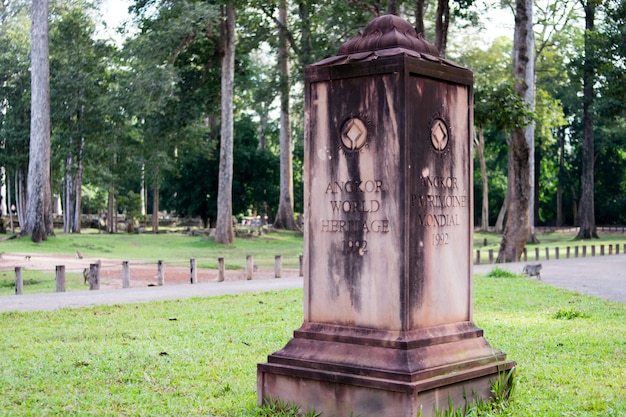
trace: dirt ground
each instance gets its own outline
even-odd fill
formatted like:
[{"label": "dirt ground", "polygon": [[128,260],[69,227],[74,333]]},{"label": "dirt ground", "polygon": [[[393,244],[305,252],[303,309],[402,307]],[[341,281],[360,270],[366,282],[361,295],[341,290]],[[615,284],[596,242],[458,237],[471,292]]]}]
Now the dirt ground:
[{"label": "dirt ground", "polygon": [[[100,275],[100,288],[122,288],[122,260],[86,258],[79,259],[75,256],[68,255],[48,254],[0,253],[0,271],[14,271],[15,267],[22,267],[26,270],[36,270],[49,272],[54,274],[58,265],[65,265],[66,274],[75,273],[81,273],[93,263],[101,262]],[[130,287],[142,287],[156,285],[158,269],[156,262],[149,263],[140,261],[129,261],[130,277]],[[190,284],[190,265],[169,265],[164,262],[164,280],[166,285]],[[199,283],[218,280],[218,269],[197,268],[197,278]],[[225,281],[244,280],[245,276],[245,270],[226,270],[224,276]],[[274,278],[274,270],[256,270],[253,274],[253,279]],[[283,269],[282,276],[298,276],[298,270]]]}]

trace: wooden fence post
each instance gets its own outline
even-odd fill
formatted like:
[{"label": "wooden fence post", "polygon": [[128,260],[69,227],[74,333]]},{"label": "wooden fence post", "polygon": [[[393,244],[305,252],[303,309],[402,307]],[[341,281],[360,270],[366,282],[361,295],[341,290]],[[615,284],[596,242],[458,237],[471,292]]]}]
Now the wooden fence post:
[{"label": "wooden fence post", "polygon": [[525,246],[523,249],[523,261],[526,262],[527,262],[528,257],[527,254],[527,249]]},{"label": "wooden fence post", "polygon": [[494,253],[493,249],[489,249],[488,253],[489,259],[489,264],[493,264],[494,260]]},{"label": "wooden fence post", "polygon": [[550,258],[549,248],[547,246],[545,249],[545,256],[546,260],[549,260]]},{"label": "wooden fence post", "polygon": [[587,246],[585,245],[583,245],[582,250],[582,257],[585,258],[587,253]]},{"label": "wooden fence post", "polygon": [[579,257],[579,247],[577,246],[575,246],[574,257],[577,258]]},{"label": "wooden fence post", "polygon": [[539,253],[539,248],[537,247],[535,247],[535,260],[538,261],[539,261],[540,258]]},{"label": "wooden fence post", "polygon": [[130,284],[130,277],[129,262],[127,261],[123,261],[122,264],[122,288],[129,288]]},{"label": "wooden fence post", "polygon": [[274,267],[275,271],[275,278],[281,278],[282,276],[282,256],[280,255],[276,255],[275,258],[275,263]]},{"label": "wooden fence post", "polygon": [[223,282],[225,278],[224,263],[224,258],[222,257],[218,257],[218,282]]},{"label": "wooden fence post", "polygon": [[15,294],[20,296],[23,292],[23,279],[22,274],[23,268],[18,266],[19,267],[15,267]]},{"label": "wooden fence post", "polygon": [[605,247],[603,243],[600,247],[600,256],[604,256],[605,254]]},{"label": "wooden fence post", "polygon": [[559,251],[559,247],[555,247],[555,259],[559,260],[558,259],[560,258],[559,253],[560,249]]},{"label": "wooden fence post", "polygon": [[195,258],[191,258],[190,261],[190,280],[191,284],[196,284],[197,282],[197,275],[196,260]]},{"label": "wooden fence post", "polygon": [[158,265],[157,284],[159,286],[163,286],[164,284],[164,267],[163,262],[162,260],[158,260]]},{"label": "wooden fence post", "polygon": [[480,265],[481,260],[480,251],[478,248],[476,251],[476,256],[475,265]]},{"label": "wooden fence post", "polygon": [[303,276],[303,256],[301,253],[299,256],[299,276]]},{"label": "wooden fence post", "polygon": [[569,259],[570,257],[570,246],[567,246],[566,249],[566,258]]},{"label": "wooden fence post", "polygon": [[251,255],[247,255],[246,258],[246,270],[245,272],[246,280],[251,280],[253,275],[253,258]]},{"label": "wooden fence post", "polygon": [[65,266],[63,265],[57,265],[56,268],[56,279],[55,277],[56,285],[56,292],[66,292],[66,285]]},{"label": "wooden fence post", "polygon": [[596,247],[597,246],[593,245],[591,247],[591,255],[592,257],[596,256]]},{"label": "wooden fence post", "polygon": [[99,290],[100,286],[99,279],[99,265],[96,263],[92,264],[90,264],[89,275],[89,282],[90,290]]}]

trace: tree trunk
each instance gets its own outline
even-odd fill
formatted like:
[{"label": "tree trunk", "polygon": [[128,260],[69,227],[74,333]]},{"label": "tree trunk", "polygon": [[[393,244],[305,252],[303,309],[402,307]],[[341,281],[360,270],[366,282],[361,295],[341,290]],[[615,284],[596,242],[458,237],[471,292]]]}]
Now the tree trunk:
[{"label": "tree trunk", "polygon": [[[530,111],[534,111],[535,107],[535,74],[534,65],[535,39],[533,25],[533,0],[526,0],[526,23],[527,27],[525,41],[528,61],[524,73],[524,78],[527,88],[523,97],[527,107]],[[525,134],[529,149],[529,164],[530,168],[529,172],[530,194],[528,215],[529,217],[529,233],[527,239],[527,243],[539,243],[535,235],[534,229],[536,221],[535,217],[536,209],[535,205],[536,183],[535,176],[536,172],[535,155],[535,124],[533,120],[525,127]]]},{"label": "tree trunk", "polygon": [[114,194],[115,190],[112,184],[109,186],[108,197],[107,212],[106,229],[107,233],[112,234],[114,233],[114,214],[113,216],[114,208]]},{"label": "tree trunk", "polygon": [[15,201],[18,221],[20,228],[20,235],[25,221],[26,205],[26,185],[24,181],[25,176],[23,171],[18,169],[15,176]]},{"label": "tree trunk", "polygon": [[147,205],[147,188],[145,182],[145,164],[142,164],[141,173],[141,191],[140,189],[141,197],[141,204],[142,208],[141,208],[143,219],[143,226],[145,230],[147,227],[147,212],[148,214]]},{"label": "tree trunk", "polygon": [[507,189],[505,193],[505,197],[501,207],[494,227],[494,231],[497,233],[501,233],[503,232],[505,215],[506,215],[509,203],[509,198],[510,192],[509,194],[508,186]]},{"label": "tree trunk", "polygon": [[594,68],[592,57],[593,51],[593,47],[591,43],[591,37],[595,24],[595,4],[593,0],[588,0],[586,3],[581,0],[585,11],[585,21],[586,25],[585,42],[585,59],[583,69],[583,130],[584,134],[583,145],[582,168],[582,175],[580,207],[580,227],[577,239],[589,239],[598,237],[595,223],[594,188],[594,158],[595,148],[593,111],[594,101]]},{"label": "tree trunk", "polygon": [[[531,168],[529,163],[530,151],[524,128],[515,128],[512,132],[509,147],[508,170],[508,186],[509,200],[507,218],[497,260],[498,263],[518,261],[522,253],[530,231],[529,217],[530,193],[530,172]],[[514,58],[513,62],[515,83],[515,91],[520,97],[525,98],[529,87],[525,80],[529,58],[528,44],[527,39],[529,28],[528,20],[531,14],[528,8],[529,0],[516,0],[516,9],[514,43]]]},{"label": "tree trunk", "polygon": [[48,19],[48,0],[32,0],[31,52],[31,123],[26,215],[21,228],[22,235],[30,235],[33,242],[39,242],[47,239],[52,221],[51,216],[50,165],[50,93],[49,70]]},{"label": "tree trunk", "polygon": [[6,192],[7,201],[6,204],[8,212],[10,224],[10,229],[11,233],[15,233],[14,217],[12,208],[15,203],[12,203],[13,200],[11,194],[11,178],[7,169],[5,180]]},{"label": "tree trunk", "polygon": [[424,35],[425,30],[424,26],[425,4],[425,0],[416,0],[415,17],[416,21],[415,28],[417,33]]},{"label": "tree trunk", "polygon": [[152,222],[153,233],[157,234],[159,231],[159,186],[160,188],[159,181],[159,168],[157,165],[155,168],[154,186],[153,191]]},{"label": "tree trunk", "polygon": [[481,225],[480,229],[483,231],[488,231],[489,225],[489,213],[488,190],[488,182],[486,162],[484,154],[484,129],[480,128],[478,130],[477,128],[478,140],[476,144],[476,149],[478,154],[482,184],[482,198],[481,221]]},{"label": "tree trunk", "polygon": [[561,228],[564,224],[563,211],[563,189],[564,167],[564,152],[565,132],[565,128],[560,128],[558,132],[559,148],[559,166],[557,186],[556,201],[557,206],[556,221],[556,226]]},{"label": "tree trunk", "polygon": [[574,227],[578,227],[580,226],[580,222],[579,211],[577,202],[578,200],[576,192],[576,190],[573,184],[571,184],[570,187],[572,194],[572,205],[573,219],[573,223]]},{"label": "tree trunk", "polygon": [[74,193],[75,197],[74,214],[74,218],[72,219],[73,225],[73,229],[74,233],[80,233],[81,231],[82,198],[82,191],[83,169],[83,154],[85,146],[85,138],[81,138],[81,142],[77,159],[77,168],[75,184],[75,189]]},{"label": "tree trunk", "polygon": [[441,57],[446,57],[447,40],[450,16],[448,0],[437,0],[437,5],[435,25],[435,45],[439,52]]},{"label": "tree trunk", "polygon": [[310,0],[298,0],[298,9],[300,25],[300,51],[302,67],[312,63],[312,50],[311,33],[310,10]]},{"label": "tree trunk", "polygon": [[293,203],[293,187],[292,148],[290,131],[289,68],[286,31],[287,25],[287,0],[281,0],[279,4],[279,37],[278,60],[280,79],[280,100],[281,104],[280,113],[280,194],[278,210],[274,223],[274,227],[289,230],[297,230],[294,218]]},{"label": "tree trunk", "polygon": [[398,15],[397,4],[396,0],[387,0],[387,13],[393,15]]},{"label": "tree trunk", "polygon": [[218,210],[215,235],[215,242],[225,244],[231,244],[234,240],[234,231],[232,219],[232,193],[233,171],[233,96],[234,64],[235,8],[231,0],[226,6],[225,10],[226,18],[223,22],[222,29],[222,35],[224,50],[222,61],[221,99],[222,109],[219,176],[218,189]]},{"label": "tree trunk", "polygon": [[[523,129],[513,129],[509,151],[509,173],[508,177],[509,187],[509,201],[505,226],[497,260],[498,263],[511,262],[517,262],[523,251],[530,229],[529,224],[528,211],[530,196],[530,192],[528,155],[529,151],[527,142],[525,138]],[[515,251],[516,257],[512,256]]]},{"label": "tree trunk", "polygon": [[71,151],[72,145],[71,138],[70,140],[70,150],[68,155],[66,158],[66,171],[64,177],[63,215],[64,231],[67,234],[72,233],[73,229],[74,207],[74,191],[75,189],[72,171],[73,171],[73,156]]},{"label": "tree trunk", "polygon": [[259,125],[258,129],[259,147],[260,150],[265,150],[267,146],[267,133],[269,122],[269,103],[263,102],[265,103],[260,103],[261,107],[261,112],[259,115]]}]

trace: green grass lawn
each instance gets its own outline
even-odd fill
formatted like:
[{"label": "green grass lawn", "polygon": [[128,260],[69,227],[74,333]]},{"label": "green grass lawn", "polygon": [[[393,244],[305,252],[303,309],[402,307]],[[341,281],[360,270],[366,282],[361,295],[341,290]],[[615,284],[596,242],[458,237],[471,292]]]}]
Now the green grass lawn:
[{"label": "green grass lawn", "polygon": [[255,263],[262,267],[273,267],[275,255],[282,255],[284,267],[297,267],[303,248],[303,240],[301,234],[285,231],[276,231],[259,237],[237,238],[232,245],[216,244],[212,238],[192,237],[181,233],[145,234],[67,234],[59,233],[38,244],[34,243],[27,238],[0,241],[0,251],[4,252],[65,254],[72,255],[78,250],[85,257],[131,260],[142,260],[154,262],[161,260],[169,264],[181,263],[188,266],[190,258],[197,258],[198,267],[217,268],[217,257],[224,257],[226,264],[233,268],[244,268],[247,254],[254,256]]},{"label": "green grass lawn", "polygon": [[[0,415],[159,415],[256,416],[256,364],[284,345],[302,321],[302,291],[270,293],[47,312],[0,313]],[[488,340],[518,362],[517,390],[504,416],[625,416],[626,412],[626,306],[558,289],[521,277],[497,278],[480,276],[475,278],[475,322],[484,329]],[[243,269],[248,253],[264,268],[272,268],[275,254],[282,254],[284,267],[296,267],[302,250],[302,237],[286,231],[249,239],[238,238],[232,246],[217,245],[210,239],[173,234],[113,235],[59,235],[37,245],[24,238],[0,241],[0,252],[73,254],[77,249],[88,257],[189,263],[188,258],[195,257],[201,267],[217,268],[217,257],[224,256],[229,267]],[[54,275],[35,271],[24,271],[24,293],[54,290]],[[542,248],[580,244],[571,234],[553,233],[539,235]],[[13,294],[13,271],[0,271],[0,294]],[[481,247],[486,236],[489,245],[497,250],[499,235],[476,233],[474,247]],[[593,244],[626,243],[622,234],[604,234]],[[67,274],[68,290],[84,288],[80,274]]]},{"label": "green grass lawn", "polygon": [[[166,265],[189,266],[189,258],[196,258],[198,268],[218,269],[218,257],[224,257],[226,269],[236,270],[245,268],[247,255],[253,256],[255,265],[263,269],[273,270],[276,255],[281,255],[283,268],[299,268],[299,258],[303,251],[303,239],[301,234],[287,231],[277,231],[257,237],[237,238],[232,245],[216,244],[212,238],[192,237],[179,233],[157,234],[118,234],[114,235],[89,233],[81,234],[67,234],[59,233],[46,241],[36,244],[27,238],[4,240],[0,241],[0,252],[32,254],[40,253],[73,255],[78,250],[84,256],[90,258],[153,262],[163,260]],[[42,272],[29,269],[27,263],[23,272],[24,286],[23,293],[55,292],[55,271]],[[15,273],[13,268],[3,268],[0,261],[0,296],[14,294],[15,290]],[[67,273],[66,278],[67,291],[78,290],[85,290],[82,274]]]},{"label": "green grass lawn", "polygon": [[[23,294],[29,294],[49,292],[56,292],[56,276],[55,272],[49,272],[25,269],[22,274],[23,280]],[[0,296],[11,295],[15,295],[15,273],[13,269],[10,270],[0,270]],[[66,291],[75,291],[88,289],[84,282],[84,278],[82,273],[66,273]]]},{"label": "green grass lawn", "polygon": [[[302,291],[293,290],[244,295],[42,312],[0,313],[0,415],[15,416],[39,415],[178,416],[256,416],[256,364],[265,361],[268,354],[282,348],[302,321]],[[553,288],[523,277],[496,278],[480,276],[475,279],[475,321],[493,346],[503,350],[518,363],[517,390],[503,416],[626,416],[626,305]]]}]

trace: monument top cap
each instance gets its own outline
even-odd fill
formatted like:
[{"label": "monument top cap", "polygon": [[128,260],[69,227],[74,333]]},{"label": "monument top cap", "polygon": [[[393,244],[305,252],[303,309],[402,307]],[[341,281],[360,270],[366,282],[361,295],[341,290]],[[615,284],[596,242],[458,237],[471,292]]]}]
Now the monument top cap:
[{"label": "monument top cap", "polygon": [[414,52],[423,53],[438,57],[439,53],[436,47],[428,42],[423,38],[421,33],[417,34],[414,28],[406,20],[394,15],[383,15],[371,21],[366,27],[362,35],[360,32],[356,37],[342,45],[339,50],[339,55],[345,55],[363,52],[387,49],[398,48],[406,49]]},{"label": "monument top cap", "polygon": [[436,47],[428,42],[405,20],[395,15],[383,15],[371,21],[365,28],[363,33],[358,33],[357,36],[345,43],[339,48],[338,55],[329,57],[310,65],[307,71],[311,74],[315,72],[315,68],[354,63],[363,63],[381,58],[386,58],[402,56],[413,58],[463,70],[467,69],[451,61],[441,57]]}]

